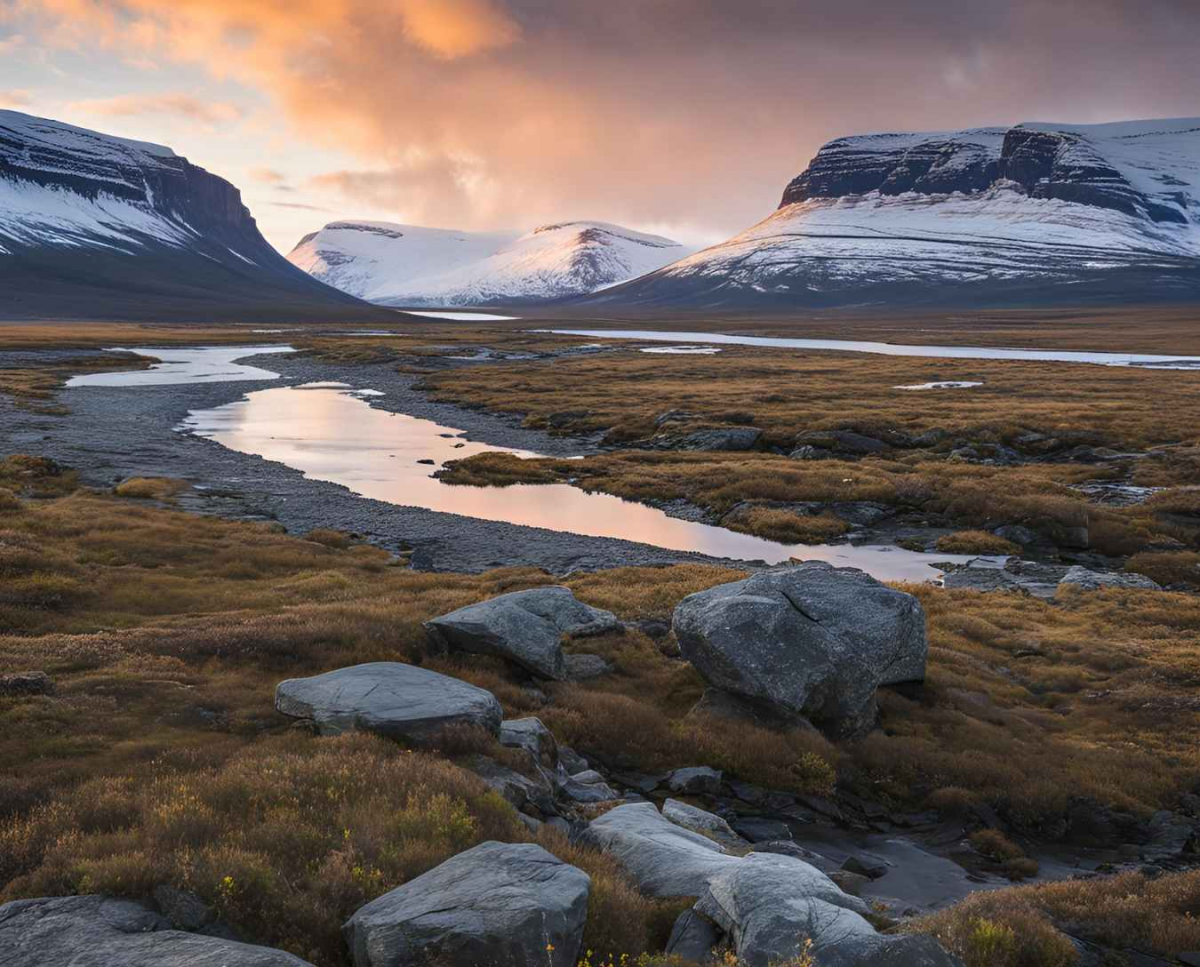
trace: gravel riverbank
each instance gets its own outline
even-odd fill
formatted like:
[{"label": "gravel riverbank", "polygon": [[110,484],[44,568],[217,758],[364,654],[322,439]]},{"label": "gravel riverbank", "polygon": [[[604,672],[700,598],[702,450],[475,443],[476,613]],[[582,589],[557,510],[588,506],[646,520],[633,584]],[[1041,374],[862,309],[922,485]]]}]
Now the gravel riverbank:
[{"label": "gravel riverbank", "polygon": [[[223,406],[255,390],[318,381],[348,382],[358,389],[375,389],[386,395],[370,398],[371,406],[435,421],[468,433],[469,439],[561,457],[591,452],[593,442],[567,439],[520,427],[515,420],[432,402],[413,387],[419,377],[396,373],[392,365],[336,366],[307,358],[277,356],[245,357],[283,376],[280,380],[185,384],[123,388],[89,386],[63,390],[59,399],[72,411],[66,416],[35,415],[16,408],[9,399],[0,396],[0,452],[46,455],[78,470],[85,484],[104,488],[133,476],[168,476],[186,480],[196,489],[179,500],[185,509],[229,517],[276,520],[298,535],[322,526],[357,533],[390,550],[413,550],[413,564],[420,569],[477,572],[500,566],[533,565],[556,574],[626,565],[659,566],[685,562],[730,563],[628,541],[582,536],[402,506],[358,497],[341,485],[309,479],[288,466],[229,450],[214,442],[174,431],[190,410]],[[44,353],[0,353],[0,367],[27,365],[36,357],[51,359],[63,354],[48,350]]]}]

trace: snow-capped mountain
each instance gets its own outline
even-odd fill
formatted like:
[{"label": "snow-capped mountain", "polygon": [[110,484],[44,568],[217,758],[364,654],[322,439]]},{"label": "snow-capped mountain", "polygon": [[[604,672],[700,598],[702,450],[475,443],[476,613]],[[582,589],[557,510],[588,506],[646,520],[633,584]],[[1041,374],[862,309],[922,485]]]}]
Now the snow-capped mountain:
[{"label": "snow-capped mountain", "polygon": [[743,306],[911,304],[1023,304],[1200,300],[1200,118],[1080,125],[1032,123],[1011,127],[922,134],[881,134],[842,138],[824,145],[805,172],[788,184],[778,211],[734,238],[588,300],[594,303],[641,305]]},{"label": "snow-capped mountain", "polygon": [[390,291],[425,277],[458,269],[492,255],[519,237],[519,232],[467,232],[374,221],[336,221],[304,237],[287,257],[291,263],[323,282],[355,296],[372,301],[384,299]]},{"label": "snow-capped mountain", "polygon": [[374,310],[296,270],[265,241],[234,186],[159,145],[120,138],[16,112],[0,110],[0,318],[142,318],[289,317]]},{"label": "snow-capped mountain", "polygon": [[690,254],[693,250],[664,237],[640,233],[602,222],[573,222],[544,226],[521,236],[514,232],[472,233],[372,222],[336,222],[302,240],[289,256],[292,263],[342,290],[386,306],[471,306],[539,302],[594,292],[654,270]]}]

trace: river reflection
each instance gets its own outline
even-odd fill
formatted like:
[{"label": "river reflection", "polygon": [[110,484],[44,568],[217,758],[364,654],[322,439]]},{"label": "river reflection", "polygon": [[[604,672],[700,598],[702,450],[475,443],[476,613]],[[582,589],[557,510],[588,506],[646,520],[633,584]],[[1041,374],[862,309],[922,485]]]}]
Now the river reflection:
[{"label": "river reflection", "polygon": [[467,441],[460,431],[429,421],[370,407],[359,392],[339,384],[314,384],[304,387],[267,389],[248,394],[241,402],[191,413],[179,429],[201,435],[239,452],[259,455],[302,471],[307,477],[338,483],[363,496],[402,505],[589,536],[626,539],[675,550],[775,564],[796,557],[859,567],[884,580],[925,581],[941,576],[930,564],[936,561],[966,562],[966,556],[921,554],[894,547],[875,547],[784,545],[717,527],[674,519],[656,509],[603,494],[590,494],[569,485],[516,485],[499,489],[447,485],[432,476],[438,464],[487,451],[504,451],[528,458],[537,454]]}]

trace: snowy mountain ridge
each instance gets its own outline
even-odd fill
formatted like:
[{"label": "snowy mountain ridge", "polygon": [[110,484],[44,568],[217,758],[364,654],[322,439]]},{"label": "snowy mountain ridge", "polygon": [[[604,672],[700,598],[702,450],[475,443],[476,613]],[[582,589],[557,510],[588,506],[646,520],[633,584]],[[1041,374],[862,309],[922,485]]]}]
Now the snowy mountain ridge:
[{"label": "snowy mountain ridge", "polygon": [[1200,118],[1091,125],[1036,124],[917,134],[874,134],[837,139],[822,147],[807,169],[786,187],[778,211],[733,238],[597,297],[602,301],[653,304],[751,305],[766,302],[802,305],[833,305],[951,301],[988,304],[1188,298],[1200,297]]},{"label": "snowy mountain ridge", "polygon": [[265,241],[234,185],[194,165],[165,146],[112,136],[12,111],[0,111],[0,287],[5,293],[0,315],[7,318],[76,317],[212,317],[214,312],[319,313],[361,304],[297,271]]},{"label": "snowy mountain ridge", "polygon": [[693,251],[668,238],[634,231],[605,222],[582,221],[543,225],[523,235],[515,232],[473,233],[378,222],[347,222],[342,220],[304,238],[288,257],[292,263],[327,283],[378,304],[398,306],[467,306],[545,301],[593,292],[659,268]]}]

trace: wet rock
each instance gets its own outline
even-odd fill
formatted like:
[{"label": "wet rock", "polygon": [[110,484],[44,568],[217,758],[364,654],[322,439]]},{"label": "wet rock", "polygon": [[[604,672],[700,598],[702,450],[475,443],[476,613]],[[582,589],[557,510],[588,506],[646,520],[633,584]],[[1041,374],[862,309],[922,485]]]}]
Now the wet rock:
[{"label": "wet rock", "polygon": [[850,873],[865,877],[871,880],[878,880],[887,874],[888,870],[886,866],[866,863],[855,856],[850,856],[843,862],[841,869]]},{"label": "wet rock", "polygon": [[682,652],[710,685],[769,707],[792,719],[803,717],[837,735],[861,734],[874,723],[877,686],[923,680],[928,647],[923,609],[914,597],[891,589],[861,571],[813,562],[762,572],[745,579],[687,596],[675,610],[673,627]]},{"label": "wet rock", "polygon": [[665,778],[665,783],[672,792],[687,794],[715,794],[720,790],[722,779],[722,773],[708,767],[685,767],[673,771]]},{"label": "wet rock", "polygon": [[19,900],[0,905],[0,962],[7,967],[61,967],[66,964],[143,967],[311,967],[307,961],[275,949],[172,929],[169,920],[138,903],[95,895]]},{"label": "wet rock", "polygon": [[947,589],[963,589],[983,592],[1002,591],[1020,591],[1045,600],[1051,599],[1056,592],[1058,585],[1069,569],[1065,566],[1047,565],[1015,559],[1009,561],[1001,568],[987,562],[972,562],[966,566],[950,565],[945,572],[943,583]]},{"label": "wet rock", "polygon": [[563,681],[569,673],[561,645],[563,635],[584,636],[620,630],[623,624],[612,613],[580,603],[567,587],[550,586],[505,594],[458,610],[424,623],[431,645],[441,651],[458,651],[499,656],[519,665],[538,677]]},{"label": "wet rock", "polygon": [[750,845],[736,833],[725,820],[715,814],[669,797],[663,804],[662,815],[673,823],[708,837],[730,850],[738,850]]},{"label": "wet rock", "polygon": [[701,964],[708,963],[713,950],[720,942],[722,935],[719,929],[709,920],[690,908],[680,914],[675,923],[665,949],[666,955],[677,957],[686,962]]},{"label": "wet rock", "polygon": [[677,448],[683,450],[727,452],[746,451],[754,448],[762,434],[761,429],[755,427],[736,426],[728,427],[701,429],[689,433],[678,442]]},{"label": "wet rock", "polygon": [[857,897],[861,896],[864,888],[872,882],[871,878],[860,874],[841,869],[828,872],[829,877],[838,887],[849,895]]},{"label": "wet rock", "polygon": [[454,967],[523,967],[535,963],[553,967],[574,967],[587,914],[590,879],[584,872],[561,861],[537,845],[488,842],[462,853],[360,908],[342,928],[356,967],[398,967],[429,962]]},{"label": "wet rock", "polygon": [[826,431],[807,431],[796,436],[795,444],[797,448],[807,445],[834,452],[838,454],[854,456],[863,456],[885,452],[891,448],[884,441],[848,430],[830,430]]},{"label": "wet rock", "polygon": [[375,662],[340,669],[317,676],[285,680],[276,688],[276,710],[293,717],[313,720],[323,736],[358,729],[422,745],[436,741],[446,728],[465,725],[477,727],[498,735],[502,717],[501,705],[491,693],[454,678],[416,666],[389,662]]},{"label": "wet rock", "polygon": [[566,654],[564,658],[566,679],[570,681],[582,681],[604,676],[612,673],[614,669],[610,663],[602,657],[594,654]]},{"label": "wet rock", "polygon": [[704,836],[674,824],[662,816],[652,803],[630,803],[610,810],[589,824],[579,838],[582,844],[610,853],[644,893],[658,897],[699,896],[710,878],[741,859],[729,854],[718,844]]},{"label": "wet rock", "polygon": [[528,717],[523,719],[506,720],[501,723],[499,734],[499,742],[506,747],[525,749],[538,763],[553,770],[559,763],[559,751],[555,738],[548,728],[537,717]]},{"label": "wet rock", "polygon": [[39,671],[0,674],[0,697],[11,697],[41,695],[47,695],[54,693],[55,683],[46,673]]}]

